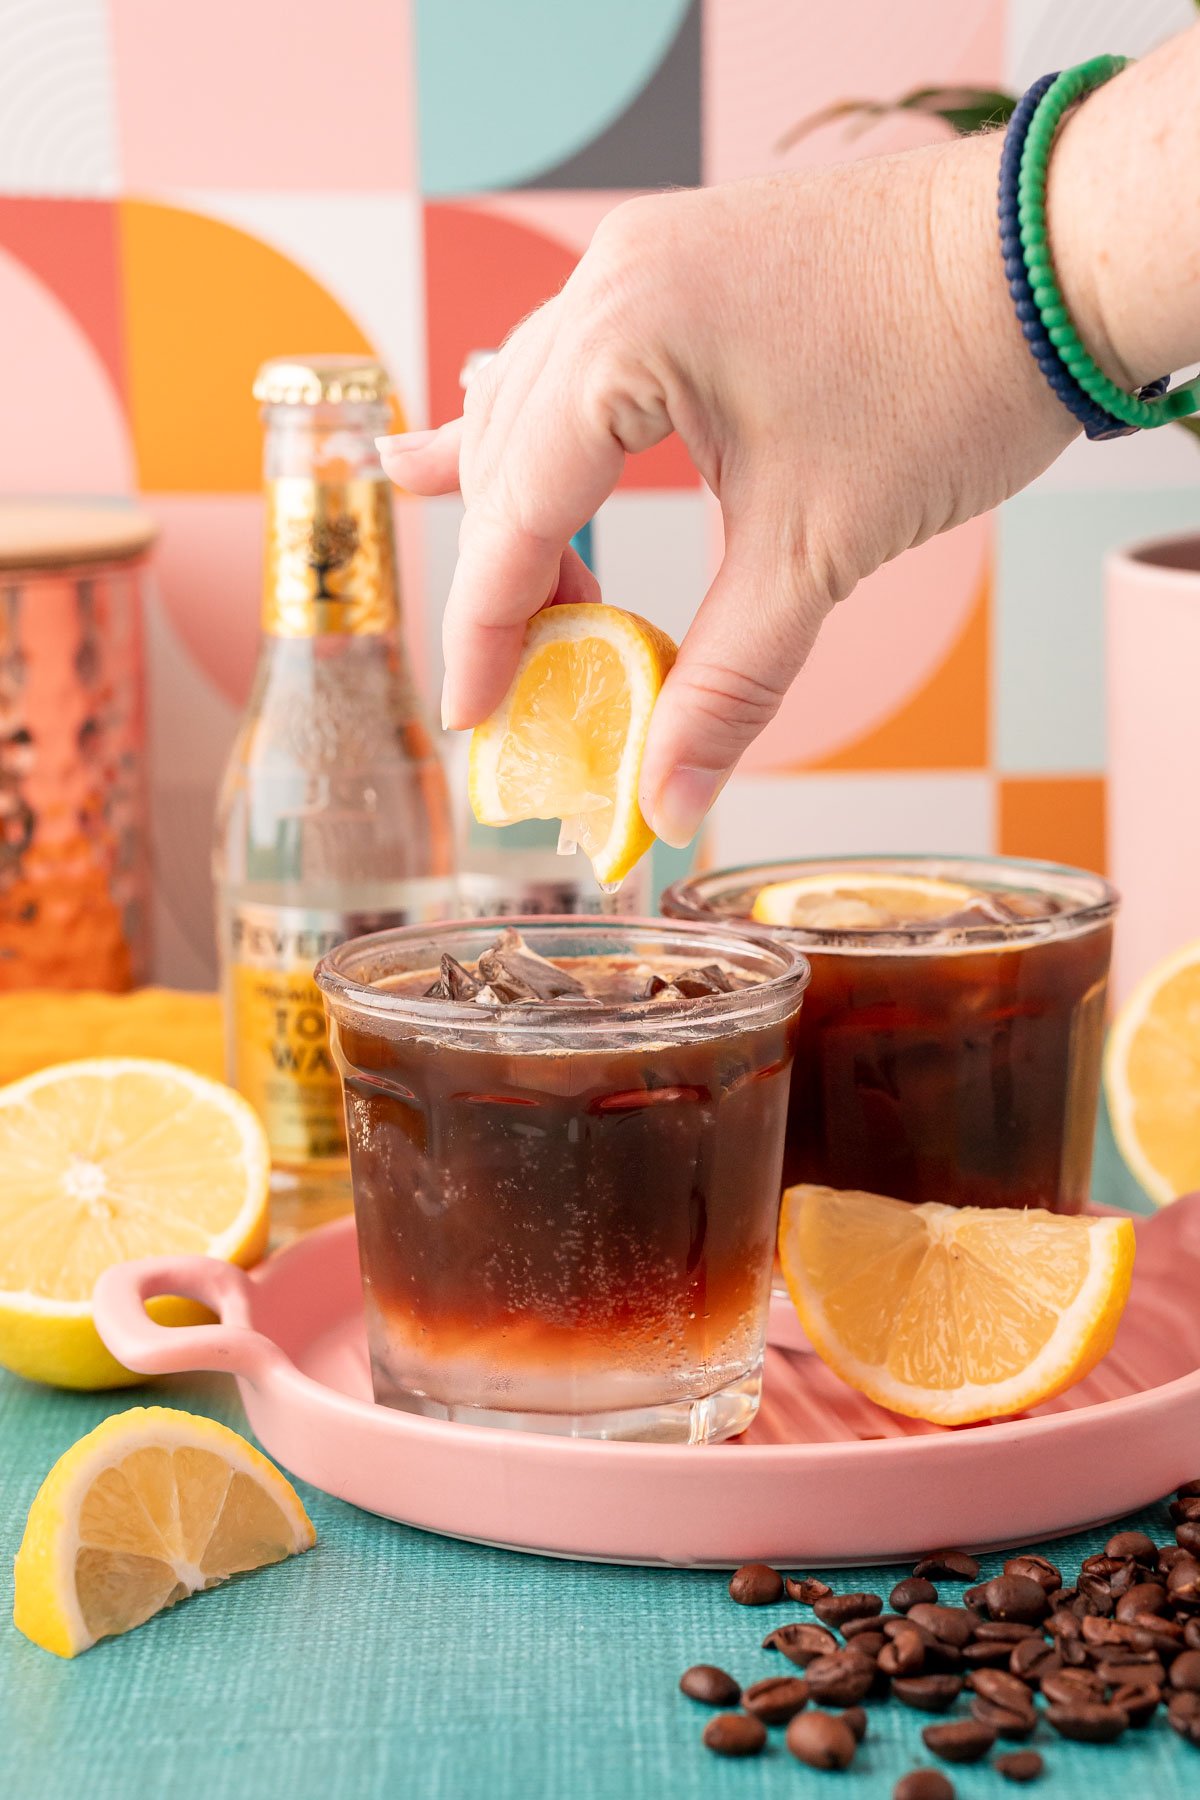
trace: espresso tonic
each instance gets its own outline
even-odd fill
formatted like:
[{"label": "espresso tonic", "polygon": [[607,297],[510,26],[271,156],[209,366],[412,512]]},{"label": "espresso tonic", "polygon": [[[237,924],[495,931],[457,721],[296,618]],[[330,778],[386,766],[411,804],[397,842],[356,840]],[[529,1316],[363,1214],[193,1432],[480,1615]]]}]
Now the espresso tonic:
[{"label": "espresso tonic", "polygon": [[794,1068],[784,1167],[785,1184],[809,1182],[921,1202],[1079,1211],[1088,1199],[1115,895],[1103,880],[1076,870],[1006,859],[855,858],[765,865],[712,873],[678,883],[663,898],[670,915],[713,922],[739,920],[805,951],[813,971]]},{"label": "espresso tonic", "polygon": [[758,1406],[793,1052],[807,963],[791,946],[753,942],[728,929],[645,922],[525,918],[499,934],[495,924],[456,923],[384,933],[340,947],[319,966],[344,1093],[374,1390],[381,1403],[442,1418],[584,1436],[703,1442],[745,1430]]}]

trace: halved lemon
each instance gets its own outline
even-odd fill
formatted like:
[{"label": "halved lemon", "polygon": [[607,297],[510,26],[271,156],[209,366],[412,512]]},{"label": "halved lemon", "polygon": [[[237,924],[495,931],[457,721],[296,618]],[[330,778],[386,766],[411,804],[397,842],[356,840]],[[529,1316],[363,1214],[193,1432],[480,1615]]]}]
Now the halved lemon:
[{"label": "halved lemon", "polygon": [[1200,1187],[1200,941],[1190,944],[1160,963],[1141,981],[1122,1008],[1112,1028],[1105,1058],[1105,1084],[1115,1138],[1129,1167],[1152,1199],[1161,1204]]},{"label": "halved lemon", "polygon": [[764,886],[757,894],[751,911],[755,921],[785,927],[839,930],[886,929],[943,918],[966,906],[976,895],[967,885],[930,877],[852,869],[816,873]]},{"label": "halved lemon", "polygon": [[[151,1254],[200,1253],[249,1266],[264,1253],[268,1223],[269,1149],[263,1128],[251,1106],[224,1085],[169,1062],[138,1058],[103,1058],[56,1065],[0,1088],[0,1364],[30,1379],[78,1389],[120,1385],[143,1379],[125,1370],[103,1346],[91,1318],[91,1293],[99,1274],[115,1262]],[[162,1323],[178,1323],[204,1316],[191,1301],[153,1300],[148,1310]]]},{"label": "halved lemon", "polygon": [[780,1260],[791,1297],[813,1348],[846,1383],[893,1411],[950,1426],[1010,1415],[1036,1405],[1081,1380],[1109,1350],[1128,1296],[1134,1259],[1134,1231],[1129,1219],[1060,1216],[1041,1210],[957,1208],[935,1203],[912,1205],[868,1193],[801,1185],[784,1193],[779,1238]]},{"label": "halved lemon", "polygon": [[638,778],[651,712],[677,650],[666,635],[641,617],[604,604],[576,604],[547,607],[530,621],[519,665],[502,703],[473,733],[469,761],[469,796],[476,818],[483,824],[502,825],[530,819],[559,819],[563,827],[563,842],[577,844],[588,854],[598,881],[610,887],[620,882],[654,840],[638,805]]},{"label": "halved lemon", "polygon": [[260,1452],[224,1424],[173,1408],[134,1408],[110,1417],[70,1448],[51,1469],[32,1504],[15,1564],[14,1624],[38,1646],[64,1658],[74,1657],[103,1637],[124,1633],[193,1593],[311,1548],[316,1533],[293,1487]]}]

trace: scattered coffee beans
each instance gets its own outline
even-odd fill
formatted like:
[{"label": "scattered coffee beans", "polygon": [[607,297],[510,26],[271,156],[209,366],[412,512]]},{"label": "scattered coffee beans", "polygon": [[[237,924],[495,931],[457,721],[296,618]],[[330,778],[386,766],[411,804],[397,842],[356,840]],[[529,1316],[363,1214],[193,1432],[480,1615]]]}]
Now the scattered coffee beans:
[{"label": "scattered coffee beans", "polygon": [[1173,1661],[1170,1671],[1170,1683],[1173,1688],[1200,1693],[1200,1650],[1186,1650]]},{"label": "scattered coffee beans", "polygon": [[903,1776],[896,1784],[893,1790],[893,1800],[955,1800],[955,1790],[951,1782],[939,1771],[931,1769],[916,1769]]},{"label": "scattered coffee beans", "polygon": [[954,1548],[929,1553],[917,1562],[913,1571],[914,1577],[933,1580],[976,1581],[980,1572],[980,1565],[975,1557],[963,1551]]},{"label": "scattered coffee beans", "polygon": [[919,1603],[908,1611],[907,1622],[919,1626],[941,1643],[960,1649],[973,1638],[977,1622],[966,1609],[933,1604]]},{"label": "scattered coffee beans", "polygon": [[861,1743],[866,1735],[868,1727],[868,1721],[866,1713],[862,1707],[857,1705],[844,1710],[842,1714],[843,1720],[851,1730],[857,1742]]},{"label": "scattered coffee beans", "polygon": [[806,1681],[797,1677],[778,1676],[760,1680],[744,1690],[741,1698],[744,1710],[765,1724],[773,1725],[786,1723],[805,1707],[809,1697],[809,1689]]},{"label": "scattered coffee beans", "polygon": [[1061,1573],[1055,1565],[1046,1558],[1034,1554],[1024,1553],[1005,1561],[1003,1572],[1007,1575],[1019,1576],[1036,1581],[1048,1594],[1062,1588]]},{"label": "scattered coffee beans", "polygon": [[705,1746],[719,1755],[730,1757],[742,1757],[759,1754],[767,1743],[767,1730],[761,1720],[744,1713],[720,1713],[709,1720],[702,1731],[702,1741]]},{"label": "scattered coffee beans", "polygon": [[994,1766],[1001,1775],[1013,1782],[1026,1783],[1036,1779],[1043,1773],[1044,1763],[1040,1753],[1030,1750],[1003,1753],[994,1759]]},{"label": "scattered coffee beans", "polygon": [[1063,1737],[1083,1742],[1104,1743],[1113,1741],[1127,1729],[1129,1722],[1128,1715],[1114,1706],[1097,1702],[1076,1701],[1066,1705],[1052,1705],[1047,1709],[1046,1718],[1053,1728]]},{"label": "scattered coffee beans", "polygon": [[1031,1695],[1025,1704],[998,1703],[977,1694],[970,1704],[972,1717],[993,1729],[997,1735],[1011,1739],[1022,1739],[1030,1736],[1035,1728],[1037,1717]]},{"label": "scattered coffee beans", "polygon": [[844,1718],[818,1711],[801,1714],[791,1720],[786,1733],[786,1745],[791,1754],[810,1767],[823,1770],[845,1770],[854,1759],[858,1740]]},{"label": "scattered coffee beans", "polygon": [[1153,1566],[1157,1557],[1157,1548],[1148,1536],[1138,1531],[1124,1531],[1113,1536],[1106,1545],[1105,1553],[1109,1558],[1128,1559]]},{"label": "scattered coffee beans", "polygon": [[792,1664],[804,1667],[818,1656],[825,1655],[839,1648],[836,1637],[822,1626],[801,1622],[776,1627],[763,1640],[762,1648],[779,1650]]},{"label": "scattered coffee beans", "polygon": [[729,1583],[729,1594],[737,1604],[754,1606],[774,1603],[783,1597],[784,1587],[782,1578],[776,1570],[762,1563],[752,1563],[741,1566],[734,1574]]},{"label": "scattered coffee beans", "polygon": [[1006,1574],[994,1578],[983,1585],[982,1596],[988,1616],[994,1620],[1007,1620],[1036,1624],[1045,1618],[1051,1607],[1045,1590],[1039,1582],[1027,1576],[1016,1574]]},{"label": "scattered coffee beans", "polygon": [[687,1669],[680,1679],[679,1685],[682,1692],[691,1698],[708,1705],[726,1707],[736,1705],[741,1696],[741,1689],[733,1677],[723,1670],[713,1665],[699,1664]]},{"label": "scattered coffee beans", "polygon": [[866,1696],[875,1678],[875,1665],[871,1660],[852,1649],[847,1648],[815,1659],[806,1667],[805,1678],[813,1699],[839,1706],[854,1705]]},{"label": "scattered coffee beans", "polygon": [[904,1705],[927,1712],[943,1712],[949,1709],[962,1691],[964,1683],[960,1676],[948,1674],[932,1674],[895,1678],[892,1683],[891,1694]]},{"label": "scattered coffee beans", "polygon": [[954,1763],[969,1763],[981,1760],[993,1747],[996,1741],[996,1731],[972,1718],[928,1726],[922,1730],[922,1739],[927,1749],[943,1760]]}]

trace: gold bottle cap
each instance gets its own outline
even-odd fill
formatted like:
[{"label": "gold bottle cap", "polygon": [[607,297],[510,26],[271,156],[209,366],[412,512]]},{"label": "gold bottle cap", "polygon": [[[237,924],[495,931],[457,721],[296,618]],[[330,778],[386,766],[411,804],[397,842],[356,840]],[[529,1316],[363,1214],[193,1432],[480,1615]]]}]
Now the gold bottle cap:
[{"label": "gold bottle cap", "polygon": [[391,393],[391,382],[387,371],[380,362],[346,354],[331,354],[320,356],[297,356],[273,358],[262,364],[255,377],[253,392],[255,399],[266,405],[308,405],[353,403],[386,403]]}]

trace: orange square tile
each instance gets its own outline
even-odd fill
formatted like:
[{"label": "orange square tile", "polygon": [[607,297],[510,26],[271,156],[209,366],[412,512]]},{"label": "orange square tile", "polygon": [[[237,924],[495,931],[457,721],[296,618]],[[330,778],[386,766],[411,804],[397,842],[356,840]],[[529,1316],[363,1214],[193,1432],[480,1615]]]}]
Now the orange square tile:
[{"label": "orange square tile", "polygon": [[1105,784],[1103,776],[1035,776],[1002,778],[997,785],[997,847],[1003,854],[1044,859],[1104,873],[1106,867]]}]

